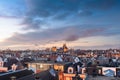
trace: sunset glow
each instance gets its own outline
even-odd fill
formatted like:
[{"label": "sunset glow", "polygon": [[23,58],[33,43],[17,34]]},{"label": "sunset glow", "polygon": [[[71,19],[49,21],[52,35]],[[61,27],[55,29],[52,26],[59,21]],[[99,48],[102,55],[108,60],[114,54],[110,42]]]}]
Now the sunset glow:
[{"label": "sunset glow", "polygon": [[65,43],[71,48],[93,49],[97,49],[116,48],[120,48],[120,22],[119,24],[120,18],[120,9],[119,11],[120,5],[120,1],[118,0],[109,0],[111,1],[103,0],[91,0],[93,1],[85,0],[34,0],[11,0],[13,1],[7,0],[0,0],[0,49],[4,49],[8,48],[13,49],[33,49],[31,48],[37,49],[41,49],[50,47],[55,46],[60,47]]}]

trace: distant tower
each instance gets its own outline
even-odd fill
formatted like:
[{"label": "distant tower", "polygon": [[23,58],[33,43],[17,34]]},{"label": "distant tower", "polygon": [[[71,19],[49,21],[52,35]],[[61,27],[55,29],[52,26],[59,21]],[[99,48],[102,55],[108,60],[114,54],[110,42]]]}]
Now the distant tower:
[{"label": "distant tower", "polygon": [[56,47],[52,47],[51,50],[52,52],[56,52],[57,50],[57,48]]},{"label": "distant tower", "polygon": [[63,44],[63,52],[66,52],[64,53],[68,52],[68,48],[67,48],[66,44]]}]

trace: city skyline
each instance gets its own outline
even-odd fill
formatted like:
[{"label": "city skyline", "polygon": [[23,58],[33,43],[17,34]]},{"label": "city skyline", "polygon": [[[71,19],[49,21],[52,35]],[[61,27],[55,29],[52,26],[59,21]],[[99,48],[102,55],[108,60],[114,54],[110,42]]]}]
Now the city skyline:
[{"label": "city skyline", "polygon": [[13,49],[31,49],[46,48],[54,46],[60,47],[65,43],[66,43],[68,47],[72,48],[89,49],[103,49],[116,48],[120,48],[120,40],[119,42],[120,36],[120,9],[119,11],[120,5],[120,0],[11,0],[0,0],[0,34],[1,32],[0,39],[0,49],[4,49],[8,48]]}]

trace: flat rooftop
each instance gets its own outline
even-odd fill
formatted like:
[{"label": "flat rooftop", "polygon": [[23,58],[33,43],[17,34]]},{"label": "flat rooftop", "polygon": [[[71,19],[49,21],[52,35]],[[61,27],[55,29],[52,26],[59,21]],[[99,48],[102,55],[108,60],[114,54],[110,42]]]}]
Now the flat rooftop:
[{"label": "flat rooftop", "polygon": [[37,64],[36,63],[49,64],[53,64],[64,65],[72,63],[73,62],[61,62],[49,61],[33,61],[29,62],[26,62],[26,64],[31,63],[35,64],[33,63]]},{"label": "flat rooftop", "polygon": [[102,76],[97,76],[95,77],[89,76],[87,80],[120,80],[120,78],[116,77],[112,77]]}]

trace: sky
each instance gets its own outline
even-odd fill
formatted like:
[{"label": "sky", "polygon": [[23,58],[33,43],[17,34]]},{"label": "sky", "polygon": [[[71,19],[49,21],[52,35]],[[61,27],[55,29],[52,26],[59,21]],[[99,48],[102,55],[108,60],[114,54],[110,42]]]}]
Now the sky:
[{"label": "sky", "polygon": [[62,46],[65,42],[69,48],[82,49],[100,49],[119,48],[120,50],[120,0],[0,0],[0,49],[9,49],[7,48],[14,49],[42,49],[49,48],[53,46],[62,47]]}]

